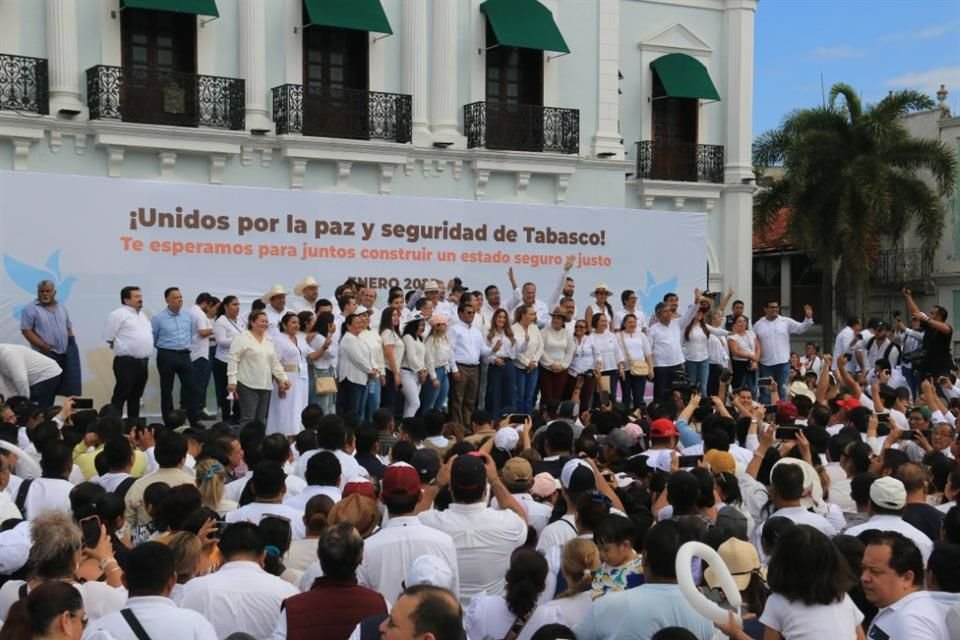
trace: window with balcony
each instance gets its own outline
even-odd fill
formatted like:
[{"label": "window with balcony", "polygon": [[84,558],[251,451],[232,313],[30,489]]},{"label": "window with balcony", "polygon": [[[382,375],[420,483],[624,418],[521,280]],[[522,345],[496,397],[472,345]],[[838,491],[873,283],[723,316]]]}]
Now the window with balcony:
[{"label": "window with balcony", "polygon": [[669,54],[651,62],[652,77],[651,114],[651,140],[638,142],[638,176],[645,179],[691,182],[708,182],[719,183],[723,181],[723,146],[698,144],[701,100],[716,101],[720,99],[705,67],[686,54]]},{"label": "window with balcony", "polygon": [[464,123],[469,147],[543,152],[576,153],[579,149],[579,110],[543,106],[543,67],[545,51],[570,52],[549,10],[535,0],[488,0],[479,8],[487,16],[486,37],[485,101],[464,105]]},{"label": "window with balcony", "polygon": [[0,110],[9,110],[36,113],[45,115],[49,114],[48,73],[48,64],[46,59],[4,54],[0,53]]},{"label": "window with balcony", "polygon": [[91,119],[113,119],[137,123],[195,127],[200,126],[229,129],[244,129],[244,81],[240,79],[201,75],[197,74],[197,16],[218,16],[215,0],[123,0],[120,13],[121,39],[121,67],[98,65],[87,70],[87,96]]}]

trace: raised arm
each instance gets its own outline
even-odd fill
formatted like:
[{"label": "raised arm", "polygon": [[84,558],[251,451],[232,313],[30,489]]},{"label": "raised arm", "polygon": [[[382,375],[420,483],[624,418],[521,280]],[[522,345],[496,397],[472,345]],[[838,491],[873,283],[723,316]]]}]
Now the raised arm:
[{"label": "raised arm", "polygon": [[572,255],[566,258],[558,283],[547,303],[551,306],[558,305],[560,300],[563,296],[563,291],[569,272],[575,264],[576,256]]},{"label": "raised arm", "polygon": [[938,321],[931,318],[924,312],[919,307],[913,298],[911,290],[905,288],[902,291],[909,310],[912,315],[922,320],[928,326],[939,333],[948,334],[953,330],[947,323]]},{"label": "raised arm", "polygon": [[851,392],[855,397],[860,398],[863,394],[862,388],[860,385],[850,374],[846,367],[848,360],[844,354],[838,358],[837,370],[841,383],[849,388]]},{"label": "raised arm", "polygon": [[823,365],[821,369],[816,390],[816,403],[824,406],[828,406],[828,394],[830,387],[829,379],[831,371],[832,355],[826,352],[822,357],[823,361]]},{"label": "raised arm", "polygon": [[725,311],[726,306],[727,306],[734,295],[734,289],[730,286],[726,294],[720,302],[718,306],[718,310],[722,312]]}]

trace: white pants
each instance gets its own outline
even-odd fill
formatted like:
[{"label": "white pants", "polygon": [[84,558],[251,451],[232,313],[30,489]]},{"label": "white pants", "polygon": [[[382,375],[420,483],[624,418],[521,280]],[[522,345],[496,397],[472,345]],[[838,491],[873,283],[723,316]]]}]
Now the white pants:
[{"label": "white pants", "polygon": [[420,395],[421,385],[419,377],[416,373],[406,369],[400,369],[401,391],[405,400],[403,414],[404,418],[414,416],[420,407]]}]

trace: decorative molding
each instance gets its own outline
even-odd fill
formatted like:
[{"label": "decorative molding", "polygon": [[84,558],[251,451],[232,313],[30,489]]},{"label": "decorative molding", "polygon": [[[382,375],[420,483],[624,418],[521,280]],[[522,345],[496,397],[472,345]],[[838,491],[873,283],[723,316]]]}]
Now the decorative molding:
[{"label": "decorative molding", "polygon": [[421,167],[422,173],[424,178],[431,178],[434,166],[434,161],[429,159],[424,158],[421,162]]},{"label": "decorative molding", "polygon": [[416,161],[415,157],[409,156],[411,157],[407,157],[404,163],[404,174],[408,177],[412,175],[415,167]]},{"label": "decorative molding", "polygon": [[702,205],[705,209],[707,201],[719,199],[722,192],[727,190],[731,186],[717,183],[697,182],[688,182],[642,179],[631,179],[626,181],[626,185],[635,184],[638,196],[645,202],[651,203],[647,208],[652,207],[653,198],[664,198],[673,199],[676,208],[682,207],[686,200],[695,200],[705,203]]},{"label": "decorative molding", "polygon": [[270,167],[272,164],[272,160],[273,148],[268,147],[261,149],[261,167],[266,168]]},{"label": "decorative molding", "polygon": [[475,179],[475,200],[483,200],[485,196],[485,191],[490,175],[490,170],[486,169],[475,169],[476,178]]},{"label": "decorative molding", "polygon": [[60,130],[56,129],[51,129],[50,132],[49,143],[49,147],[52,153],[59,153],[62,148],[62,134]]},{"label": "decorative molding", "polygon": [[557,174],[555,177],[556,183],[555,187],[556,191],[555,196],[555,200],[556,204],[561,204],[565,203],[570,179],[570,174]]},{"label": "decorative molding", "polygon": [[161,164],[160,169],[160,177],[163,179],[170,179],[174,177],[175,163],[176,163],[177,153],[170,151],[160,151],[158,155]]},{"label": "decorative molding", "polygon": [[682,209],[685,201],[685,197],[681,196],[673,197],[674,207],[676,209]]},{"label": "decorative molding", "polygon": [[517,197],[525,197],[532,174],[529,172],[518,172],[515,174],[516,178],[516,182],[515,193]]},{"label": "decorative molding", "polygon": [[121,146],[108,146],[108,177],[120,177],[120,171],[124,160],[125,148]]},{"label": "decorative molding", "polygon": [[463,161],[460,159],[456,159],[451,162],[453,169],[452,173],[455,180],[459,180],[462,175]]},{"label": "decorative molding", "polygon": [[297,190],[302,189],[304,185],[304,181],[308,160],[301,158],[290,158],[291,172],[291,189]]},{"label": "decorative molding", "polygon": [[74,150],[76,155],[85,155],[87,146],[87,133],[76,133],[74,136]]},{"label": "decorative molding", "polygon": [[392,182],[396,169],[398,165],[385,163],[380,163],[380,176],[379,193],[382,195],[389,195],[392,190]]},{"label": "decorative molding", "polygon": [[711,214],[716,204],[717,200],[712,198],[708,198],[704,200],[704,207],[706,212]]},{"label": "decorative molding", "polygon": [[248,166],[252,163],[253,149],[251,146],[245,145],[241,145],[240,161],[242,166]]},{"label": "decorative molding", "polygon": [[13,169],[16,171],[25,171],[28,167],[29,153],[33,140],[29,138],[15,138],[12,140],[14,148],[14,156]]},{"label": "decorative molding", "polygon": [[210,154],[210,171],[209,182],[212,184],[223,184],[223,175],[226,162],[226,154]]},{"label": "decorative molding", "polygon": [[643,208],[648,209],[652,209],[654,205],[654,200],[655,200],[654,196],[650,195],[644,195],[643,198]]},{"label": "decorative molding", "polygon": [[352,168],[353,162],[341,160],[337,162],[337,168],[336,185],[337,189],[345,189],[347,188],[350,175]]},{"label": "decorative molding", "polygon": [[668,53],[674,53],[678,52],[690,54],[697,56],[708,56],[713,52],[713,48],[684,25],[676,23],[640,40],[639,45],[640,49]]}]

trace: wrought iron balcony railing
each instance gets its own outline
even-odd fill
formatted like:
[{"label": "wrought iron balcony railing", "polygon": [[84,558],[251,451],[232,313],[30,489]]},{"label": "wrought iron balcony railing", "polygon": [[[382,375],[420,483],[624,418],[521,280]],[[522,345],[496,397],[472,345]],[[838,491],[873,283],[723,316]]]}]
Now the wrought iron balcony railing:
[{"label": "wrought iron balcony railing", "polygon": [[194,127],[200,126],[243,131],[245,124],[245,83],[243,79],[228,78],[132,67],[127,68],[99,65],[87,70],[87,99],[91,119],[110,119],[142,123]]},{"label": "wrought iron balcony railing", "polygon": [[870,279],[875,285],[885,286],[900,287],[907,283],[915,283],[929,279],[933,270],[932,260],[925,258],[921,249],[894,249],[881,250],[871,266]]},{"label": "wrought iron balcony railing", "polygon": [[638,142],[637,167],[637,177],[645,179],[692,182],[722,183],[724,178],[724,147],[720,145],[708,145],[668,141],[648,140]]},{"label": "wrought iron balcony railing", "polygon": [[10,110],[36,113],[45,115],[49,114],[48,71],[48,61],[44,59],[4,54],[0,54],[0,110]]},{"label": "wrought iron balcony railing", "polygon": [[299,133],[303,135],[365,140],[376,139],[408,144],[412,138],[412,97],[408,95],[316,85],[308,85],[305,92],[302,84],[286,84],[272,88],[273,116],[277,135]]},{"label": "wrought iron balcony railing", "polygon": [[579,152],[579,110],[531,105],[526,105],[487,101],[464,105],[464,124],[468,148],[483,148],[499,150],[509,150],[574,154]]}]

